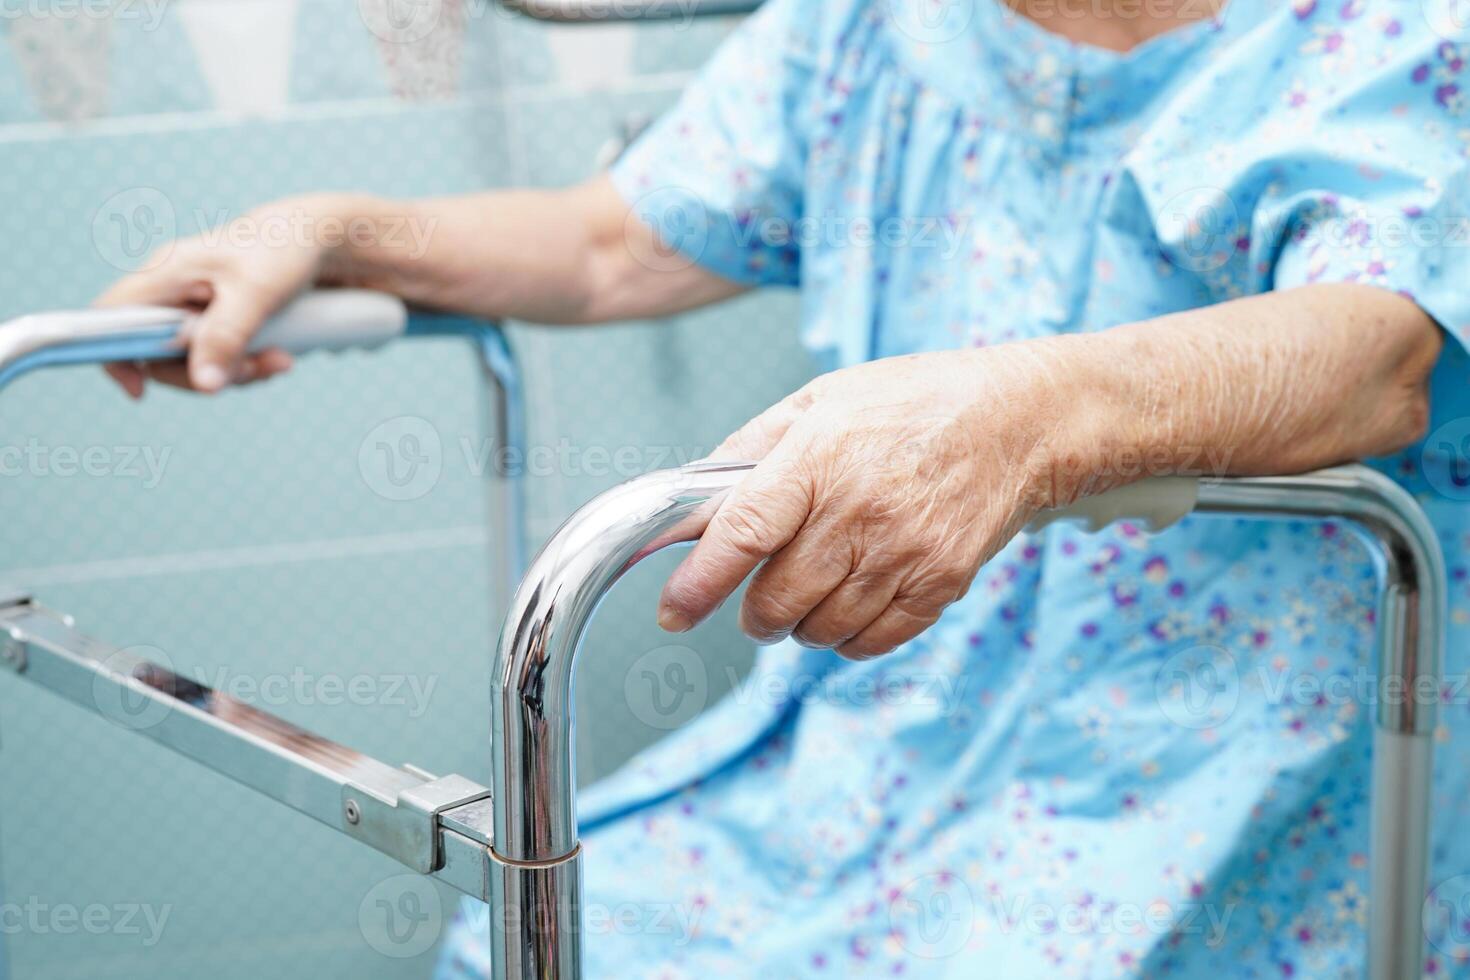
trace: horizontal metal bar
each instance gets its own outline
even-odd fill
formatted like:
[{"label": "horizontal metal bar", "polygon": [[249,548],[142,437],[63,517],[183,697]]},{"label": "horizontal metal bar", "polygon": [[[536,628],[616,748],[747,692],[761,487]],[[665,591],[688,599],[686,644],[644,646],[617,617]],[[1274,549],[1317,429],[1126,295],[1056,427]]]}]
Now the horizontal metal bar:
[{"label": "horizontal metal bar", "polygon": [[[0,666],[126,728],[169,748],[376,849],[422,874],[432,874],[480,899],[489,901],[489,836],[492,831],[488,789],[460,776],[435,777],[418,770],[394,767],[298,727],[125,650],[109,647],[78,632],[69,618],[40,607],[21,594],[9,593],[0,604]],[[446,828],[444,818],[452,816],[453,830]]]},{"label": "horizontal metal bar", "polygon": [[502,5],[508,9],[536,20],[565,24],[582,24],[657,21],[682,21],[696,18],[750,14],[761,5],[761,0],[501,0]]}]

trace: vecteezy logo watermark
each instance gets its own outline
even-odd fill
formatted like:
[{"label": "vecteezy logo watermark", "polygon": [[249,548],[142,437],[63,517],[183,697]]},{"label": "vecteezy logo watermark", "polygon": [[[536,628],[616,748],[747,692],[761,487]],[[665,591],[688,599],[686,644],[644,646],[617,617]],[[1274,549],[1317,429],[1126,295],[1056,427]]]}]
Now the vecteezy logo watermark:
[{"label": "vecteezy logo watermark", "polygon": [[702,658],[688,646],[666,645],[648,651],[635,660],[625,675],[624,686],[625,700],[635,717],[652,728],[665,731],[680,727],[698,715],[706,705],[709,694],[708,674]]},{"label": "vecteezy logo watermark", "polygon": [[1178,935],[1201,936],[1208,946],[1217,946],[1223,941],[1235,906],[1198,902],[1171,903],[1163,900],[1141,903],[1084,898],[1062,901],[1030,895],[986,891],[984,900],[978,902],[965,881],[952,872],[936,872],[916,878],[901,888],[889,903],[890,929],[905,949],[917,956],[934,959],[954,956],[966,946],[981,917],[1005,936],[1021,932],[1039,936]]},{"label": "vecteezy logo watermark", "polygon": [[631,255],[638,263],[656,271],[678,271],[701,259],[714,241],[728,245],[743,254],[760,250],[788,253],[816,248],[840,249],[928,251],[948,260],[960,254],[969,239],[970,218],[965,215],[872,217],[829,210],[805,213],[796,217],[773,212],[739,211],[733,214],[709,209],[698,194],[686,188],[668,185],[646,193],[633,204],[625,219],[625,239]]},{"label": "vecteezy logo watermark", "polygon": [[626,480],[651,471],[682,466],[706,455],[702,448],[670,445],[577,445],[566,439],[524,447],[502,445],[493,440],[462,436],[450,442],[458,451],[446,451],[446,439],[430,421],[417,416],[400,416],[375,425],[358,445],[359,470],[366,486],[375,493],[392,500],[413,500],[432,492],[447,466],[462,466],[467,474],[478,479],[491,474],[515,477],[615,477]]},{"label": "vecteezy logo watermark", "polygon": [[461,4],[462,0],[358,0],[359,15],[370,32],[383,41],[396,44],[411,44],[428,37],[436,29],[447,3]]},{"label": "vecteezy logo watermark", "polygon": [[1039,900],[1024,894],[1009,896],[996,892],[987,894],[986,910],[989,917],[999,923],[999,931],[1008,935],[1020,931],[1036,935],[1102,936],[1169,935],[1202,937],[1206,946],[1217,947],[1223,942],[1235,909],[1233,903],[1171,902],[1162,899],[1144,903],[1125,901],[1101,901],[1089,898],[1065,901]]},{"label": "vecteezy logo watermark", "polygon": [[1222,188],[1200,187],[1186,190],[1174,196],[1159,210],[1157,233],[1167,255],[1174,264],[1189,271],[1199,273],[1215,271],[1226,264],[1234,256],[1239,238],[1240,215],[1232,199]]},{"label": "vecteezy logo watermark", "polygon": [[1463,962],[1470,958],[1470,874],[1460,874],[1442,881],[1432,887],[1423,905],[1422,918],[1426,936],[1433,946],[1455,962]]},{"label": "vecteezy logo watermark", "polygon": [[934,873],[917,878],[905,885],[890,902],[888,907],[890,927],[904,948],[915,955],[929,959],[947,958],[957,954],[968,941],[974,929],[976,912],[973,895],[963,880],[951,873]]},{"label": "vecteezy logo watermark", "polygon": [[793,702],[864,708],[910,705],[929,709],[942,716],[951,716],[963,706],[971,678],[963,673],[935,672],[898,672],[878,675],[868,672],[833,671],[825,673],[798,673],[793,675],[772,671],[756,671],[741,679],[734,668],[726,667],[733,700],[741,704],[759,703],[778,706]]},{"label": "vecteezy logo watermark", "polygon": [[971,23],[976,5],[972,0],[886,0],[886,9],[890,20],[900,32],[924,45],[936,45],[952,42],[964,35]]},{"label": "vecteezy logo watermark", "polygon": [[165,652],[155,647],[139,645],[118,649],[102,660],[93,678],[93,698],[100,714],[121,727],[134,731],[141,731],[154,727],[167,718],[171,711],[169,699],[150,694],[160,684],[167,684],[176,676]]},{"label": "vecteezy logo watermark", "polygon": [[1155,674],[1155,699],[1166,719],[1184,728],[1209,729],[1225,723],[1237,710],[1246,691],[1262,705],[1290,705],[1305,708],[1365,708],[1470,704],[1470,674],[1455,673],[1438,676],[1424,674],[1413,676],[1381,675],[1361,663],[1318,672],[1262,661],[1246,667],[1224,648],[1201,644],[1173,653]]},{"label": "vecteezy logo watermark", "polygon": [[227,667],[219,667],[207,682],[210,689],[238,701],[261,707],[304,706],[381,706],[405,708],[407,717],[417,719],[427,714],[439,676],[395,673],[346,675],[333,673],[317,674],[296,666],[291,672],[254,675],[233,672]]},{"label": "vecteezy logo watermark", "polygon": [[414,416],[399,416],[382,423],[369,432],[360,445],[358,456],[359,471],[368,487],[379,496],[396,501],[415,500],[428,494],[437,484],[442,474],[443,464],[442,443],[437,429],[425,419]]},{"label": "vecteezy logo watermark", "polygon": [[92,222],[92,240],[100,256],[110,265],[123,272],[136,272],[155,267],[165,262],[171,250],[169,245],[177,236],[178,229],[176,212],[170,199],[156,188],[143,186],[125,189],[108,198],[94,214]]},{"label": "vecteezy logo watermark", "polygon": [[25,934],[67,936],[82,933],[95,936],[138,936],[142,947],[151,949],[160,942],[173,909],[172,904],[156,905],[141,903],[91,904],[48,903],[32,895],[23,902],[0,902],[0,936]]},{"label": "vecteezy logo watermark", "polygon": [[303,206],[235,214],[227,209],[196,208],[183,213],[157,188],[142,186],[122,190],[108,198],[93,215],[92,239],[101,258],[124,273],[156,268],[176,253],[179,236],[185,228],[198,232],[185,247],[207,251],[223,249],[306,249],[319,246],[392,247],[410,258],[423,257],[438,226],[438,218],[410,213],[351,217],[321,214]]},{"label": "vecteezy logo watermark", "polygon": [[397,959],[413,958],[428,952],[439,939],[443,926],[443,910],[441,897],[429,878],[405,873],[377,883],[364,897],[358,909],[358,923],[361,934],[369,946],[382,955]]},{"label": "vecteezy logo watermark", "polygon": [[563,894],[560,901],[550,897],[545,903],[535,902],[526,910],[511,902],[493,910],[487,904],[475,903],[463,907],[461,913],[468,931],[477,936],[488,935],[491,929],[498,935],[523,929],[529,924],[534,929],[541,929],[548,922],[574,923],[587,936],[618,935],[643,935],[663,937],[661,941],[666,946],[677,948],[687,945],[696,935],[707,906],[704,902],[686,904],[667,902],[623,902],[612,904],[593,902],[570,903]]},{"label": "vecteezy logo watermark", "polygon": [[1155,698],[1165,716],[1177,726],[1194,729],[1205,729],[1219,725],[1234,713],[1240,697],[1240,674],[1234,658],[1228,651],[1216,646],[1200,645],[1179,651],[1168,658],[1155,675]]},{"label": "vecteezy logo watermark", "polygon": [[710,213],[700,198],[692,192],[683,188],[670,186],[651,191],[635,201],[625,217],[624,238],[631,256],[644,267],[657,272],[674,272],[688,268],[702,258],[708,246],[711,223]]},{"label": "vecteezy logo watermark", "polygon": [[1457,418],[1440,426],[1426,438],[1422,446],[1420,460],[1421,471],[1429,484],[1440,494],[1450,500],[1463,501],[1470,500],[1470,418]]},{"label": "vecteezy logo watermark", "polygon": [[1420,7],[1426,22],[1434,33],[1447,40],[1461,42],[1470,41],[1470,0],[1421,0]]},{"label": "vecteezy logo watermark", "polygon": [[145,489],[154,489],[161,483],[172,452],[172,447],[136,446],[49,446],[32,437],[23,445],[0,445],[0,478],[15,478],[24,476],[72,478],[78,476],[133,480],[140,480]]},{"label": "vecteezy logo watermark", "polygon": [[319,214],[305,207],[232,216],[225,208],[209,213],[197,208],[191,216],[194,226],[201,228],[195,241],[206,249],[225,247],[240,249],[260,247],[271,249],[351,246],[355,248],[388,247],[401,251],[406,258],[419,259],[426,253],[439,223],[437,217],[402,214],[349,217]]}]

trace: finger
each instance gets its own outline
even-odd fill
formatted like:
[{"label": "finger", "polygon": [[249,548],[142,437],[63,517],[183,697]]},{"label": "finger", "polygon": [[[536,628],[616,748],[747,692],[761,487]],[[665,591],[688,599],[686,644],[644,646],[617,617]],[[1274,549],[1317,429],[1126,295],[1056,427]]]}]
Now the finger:
[{"label": "finger", "polygon": [[901,644],[913,639],[936,622],[944,608],[944,604],[916,598],[899,593],[876,619],[851,639],[840,644],[835,648],[837,653],[845,658],[861,660],[890,652]]},{"label": "finger", "polygon": [[156,305],[186,307],[202,306],[211,299],[212,291],[207,281],[201,280],[195,271],[181,268],[176,271],[153,270],[147,273],[131,275],[118,280],[92,302],[94,306],[103,307],[130,305]]},{"label": "finger", "polygon": [[693,550],[668,579],[660,601],[658,624],[673,632],[682,632],[703,620],[721,604],[759,563],[788,544],[805,524],[812,505],[811,487],[795,459],[769,457],[755,468],[726,497]]},{"label": "finger", "polygon": [[804,410],[803,406],[810,400],[800,391],[775,404],[752,419],[725,439],[708,458],[713,461],[761,461],[777,445]]},{"label": "finger", "polygon": [[190,383],[199,391],[215,392],[230,382],[241,367],[248,343],[281,300],[273,292],[254,287],[221,284],[215,287],[213,299],[194,324],[191,332],[188,358]]},{"label": "finger", "polygon": [[253,374],[252,382],[263,381],[280,374],[288,372],[294,365],[294,359],[291,354],[279,348],[268,348],[248,358]]},{"label": "finger", "polygon": [[[95,299],[93,305],[99,307],[131,305],[159,305],[186,308],[200,308],[208,302],[212,292],[207,282],[163,275],[148,274],[129,276],[116,282],[111,288]],[[106,373],[116,381],[131,398],[138,399],[143,395],[149,373],[146,366],[131,362],[120,362],[105,366]]]},{"label": "finger", "polygon": [[155,361],[142,364],[141,368],[149,379],[167,386],[188,390],[193,390],[189,380],[186,366],[183,361]]},{"label": "finger", "polygon": [[238,386],[256,384],[289,370],[293,363],[291,355],[277,348],[272,348],[254,355],[248,355],[242,363],[233,381]]},{"label": "finger", "polygon": [[885,574],[876,578],[865,575],[860,570],[850,575],[801,620],[792,635],[804,646],[820,649],[835,649],[859,634],[888,608],[897,592],[900,583],[897,575]]},{"label": "finger", "polygon": [[126,393],[129,397],[135,400],[139,399],[143,396],[146,383],[144,371],[137,365],[129,362],[117,362],[104,365],[105,371]]},{"label": "finger", "polygon": [[798,532],[794,540],[769,559],[757,572],[745,596],[739,617],[741,630],[759,643],[773,643],[786,637],[807,614],[847,577],[854,564],[853,548],[842,535],[816,521],[808,521]]},{"label": "finger", "polygon": [[[275,347],[254,355],[247,355],[240,363],[231,383],[238,386],[257,383],[287,371],[294,365],[294,359],[287,353]],[[149,378],[167,386],[188,390],[195,390],[186,365],[181,361],[153,361],[137,366]]]}]

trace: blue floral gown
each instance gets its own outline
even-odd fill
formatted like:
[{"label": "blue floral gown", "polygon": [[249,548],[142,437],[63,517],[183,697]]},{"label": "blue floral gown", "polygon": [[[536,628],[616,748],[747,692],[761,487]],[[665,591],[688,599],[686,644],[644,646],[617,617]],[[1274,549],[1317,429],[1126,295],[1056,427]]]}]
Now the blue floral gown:
[{"label": "blue floral gown", "polygon": [[[583,797],[588,975],[596,978],[829,977],[1062,978],[1143,977],[1320,978],[1360,976],[1365,947],[1371,699],[1360,682],[1373,665],[1375,578],[1367,553],[1343,526],[1195,518],[1156,536],[1126,524],[1095,535],[1060,526],[1013,540],[933,629],[891,655],[858,665],[787,643],[764,651],[754,681]],[[1241,1],[1124,54],[1071,44],[991,0],[773,0],[732,37],[679,103],[615,168],[616,186],[681,254],[737,282],[801,287],[805,339],[835,367],[881,357],[1093,330],[1275,289],[1330,282],[1368,283],[1410,295],[1444,327],[1448,340],[1435,374],[1430,438],[1378,466],[1418,495],[1440,533],[1451,576],[1449,654],[1437,742],[1426,974],[1470,976],[1470,654],[1470,395],[1464,341],[1470,334],[1469,136],[1464,5],[1436,0]],[[484,914],[467,905],[440,964],[442,978],[485,974]]]}]

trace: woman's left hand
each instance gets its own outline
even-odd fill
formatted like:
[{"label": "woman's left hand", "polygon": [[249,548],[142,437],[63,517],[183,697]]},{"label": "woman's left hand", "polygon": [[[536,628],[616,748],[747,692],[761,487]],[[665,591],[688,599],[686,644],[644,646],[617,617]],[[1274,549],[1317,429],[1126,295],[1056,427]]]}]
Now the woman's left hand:
[{"label": "woman's left hand", "polygon": [[1427,381],[1443,344],[1439,328],[1413,301],[1388,289],[1336,283],[1257,295],[1094,333],[880,360],[822,376],[742,428],[715,452],[716,459],[760,461],[722,503],[695,549],[666,583],[659,623],[679,631],[708,616],[761,561],[741,612],[742,628],[763,643],[794,633],[799,641],[858,658],[886,652],[920,633],[966,591],[977,570],[1037,513],[1145,476],[1175,473],[1252,475],[1296,472],[1397,451],[1423,437],[1429,416]]},{"label": "woman's left hand", "polygon": [[745,596],[740,618],[742,630],[766,644],[793,634],[799,642],[859,659],[887,652],[932,626],[946,607],[964,595],[978,569],[1041,509],[1070,501],[1079,488],[1062,485],[1057,474],[1080,469],[1059,465],[1079,441],[1077,420],[1090,418],[1080,371],[1086,369],[1081,337],[883,359],[821,376],[750,422],[724,442],[710,458],[759,462],[722,503],[698,544],[667,582],[658,619],[665,629],[683,631],[711,614],[763,560]]}]

